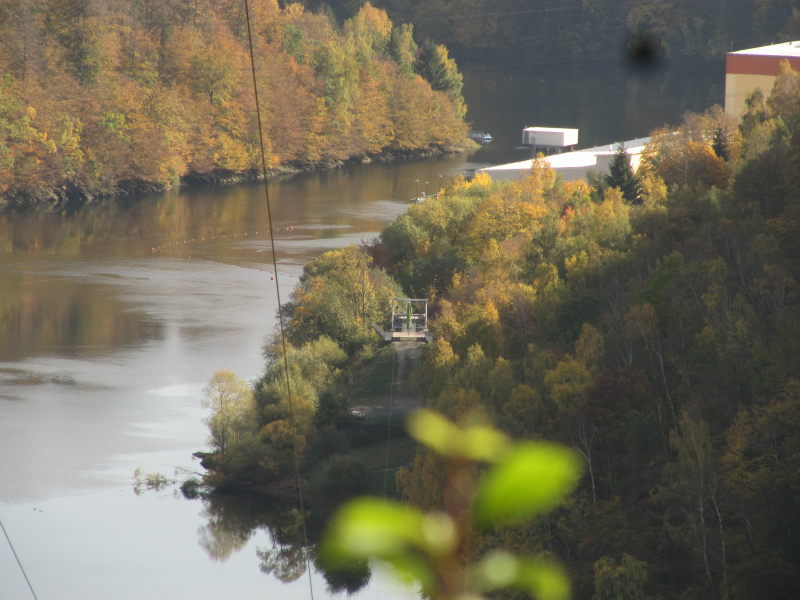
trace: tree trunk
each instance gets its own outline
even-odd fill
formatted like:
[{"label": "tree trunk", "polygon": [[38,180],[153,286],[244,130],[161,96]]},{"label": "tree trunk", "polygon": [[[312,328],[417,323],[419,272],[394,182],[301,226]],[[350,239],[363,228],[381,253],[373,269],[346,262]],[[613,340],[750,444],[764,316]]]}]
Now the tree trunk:
[{"label": "tree trunk", "polygon": [[592,443],[593,443],[594,433],[588,434],[586,430],[586,424],[583,420],[578,427],[577,437],[580,447],[579,451],[586,463],[589,474],[592,493],[592,501],[594,505],[597,501],[596,488],[593,466]]},{"label": "tree trunk", "polygon": [[727,574],[727,568],[726,545],[722,517],[716,497],[717,483],[716,473],[714,476],[714,484],[712,489],[711,498],[717,517],[718,526],[720,538],[721,562],[722,571],[721,594],[724,599],[729,597]]}]

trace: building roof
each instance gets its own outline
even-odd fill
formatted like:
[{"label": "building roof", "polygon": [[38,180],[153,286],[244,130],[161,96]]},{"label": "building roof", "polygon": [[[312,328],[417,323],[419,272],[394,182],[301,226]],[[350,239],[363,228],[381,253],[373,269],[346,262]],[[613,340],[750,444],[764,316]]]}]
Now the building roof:
[{"label": "building roof", "polygon": [[794,41],[732,52],[726,54],[726,75],[748,75],[777,76],[780,70],[780,64],[784,61],[788,61],[791,67],[796,70],[800,70],[800,41]]},{"label": "building roof", "polygon": [[741,55],[771,56],[774,57],[800,57],[800,41],[786,42],[731,52],[728,54]]},{"label": "building roof", "polygon": [[[619,143],[623,144],[631,157],[631,164],[636,170],[643,149],[650,141],[650,137],[646,137],[569,152],[545,156],[544,160],[558,173],[570,179],[583,178],[589,171],[606,170],[608,161],[616,152]],[[512,175],[516,177],[530,172],[532,165],[533,159],[508,164],[498,165],[477,169],[478,173],[485,173],[495,177],[507,178]],[[601,157],[607,157],[604,161]]]},{"label": "building roof", "polygon": [[[545,156],[544,160],[554,169],[564,168],[587,167],[596,166],[598,156],[615,154],[620,141],[615,143],[553,155]],[[494,171],[503,171],[530,170],[534,159],[529,159],[524,161],[487,167],[478,170],[484,172],[491,174]],[[629,154],[634,155],[640,154],[646,144],[650,142],[650,138],[646,137],[622,142]]]},{"label": "building roof", "polygon": [[525,127],[523,131],[546,132],[551,133],[562,133],[567,132],[571,133],[580,131],[578,129],[570,128],[539,127],[529,127]]}]

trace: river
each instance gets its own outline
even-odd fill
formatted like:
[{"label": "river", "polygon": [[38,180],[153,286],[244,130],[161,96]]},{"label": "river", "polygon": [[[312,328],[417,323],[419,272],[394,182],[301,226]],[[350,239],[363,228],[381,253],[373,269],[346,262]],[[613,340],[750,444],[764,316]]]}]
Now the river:
[{"label": "river", "polygon": [[[276,306],[263,188],[259,186],[197,188],[90,207],[74,215],[0,215],[0,516],[40,600],[147,599],[241,597],[308,598],[309,579],[269,572],[267,557],[292,549],[284,532],[256,518],[232,517],[230,508],[184,499],[174,486],[135,495],[131,482],[134,469],[173,475],[201,469],[190,453],[206,447],[205,412],[200,405],[201,389],[216,369],[231,369],[244,379],[259,376],[263,366],[261,348],[274,330]],[[431,192],[466,168],[523,159],[527,151],[518,147],[521,129],[528,125],[580,127],[582,147],[646,135],[650,129],[722,100],[722,70],[676,68],[645,78],[614,74],[539,73],[495,67],[465,68],[465,94],[473,127],[491,132],[496,140],[474,154],[383,165],[364,165],[270,182],[281,294],[286,301],[306,261],[325,250],[369,239],[404,210],[409,199],[424,191]],[[0,598],[21,600],[33,597],[4,538],[0,537]],[[413,598],[416,594],[379,576],[358,594],[357,598]],[[315,598],[334,597],[317,571],[312,576]]]}]

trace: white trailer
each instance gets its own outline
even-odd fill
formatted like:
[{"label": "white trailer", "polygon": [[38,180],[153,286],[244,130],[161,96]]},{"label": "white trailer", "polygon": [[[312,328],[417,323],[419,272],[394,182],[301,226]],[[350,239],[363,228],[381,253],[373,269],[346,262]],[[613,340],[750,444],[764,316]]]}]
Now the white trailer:
[{"label": "white trailer", "polygon": [[535,152],[539,150],[543,151],[547,154],[552,153],[559,153],[566,149],[574,147],[578,142],[579,129],[563,128],[537,127],[527,127],[523,129],[522,138],[522,145],[531,146]]}]

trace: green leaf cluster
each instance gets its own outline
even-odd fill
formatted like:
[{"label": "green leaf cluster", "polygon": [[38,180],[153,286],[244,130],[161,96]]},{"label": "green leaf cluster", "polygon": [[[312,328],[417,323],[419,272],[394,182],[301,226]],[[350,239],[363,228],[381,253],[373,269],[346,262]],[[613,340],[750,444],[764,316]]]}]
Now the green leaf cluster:
[{"label": "green leaf cluster", "polygon": [[379,559],[391,565],[401,577],[419,584],[426,595],[435,598],[467,598],[509,587],[519,588],[542,600],[559,600],[569,597],[569,583],[562,568],[548,558],[531,558],[498,551],[491,552],[472,565],[462,565],[463,542],[471,536],[472,526],[493,527],[534,518],[552,510],[576,485],[581,472],[580,462],[575,453],[561,446],[542,443],[515,443],[498,431],[485,425],[458,426],[434,412],[422,410],[410,417],[409,429],[413,437],[444,457],[452,467],[455,481],[463,485],[466,464],[489,463],[473,489],[461,489],[458,500],[439,511],[426,513],[409,505],[380,499],[364,498],[347,503],[333,518],[321,550],[323,559],[337,564],[351,560]]}]

